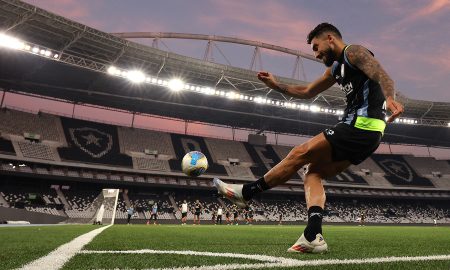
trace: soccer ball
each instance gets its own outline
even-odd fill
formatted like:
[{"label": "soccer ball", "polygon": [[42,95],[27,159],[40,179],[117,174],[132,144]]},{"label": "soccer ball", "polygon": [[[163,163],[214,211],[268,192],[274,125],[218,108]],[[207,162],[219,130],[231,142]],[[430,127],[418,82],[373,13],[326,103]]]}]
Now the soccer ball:
[{"label": "soccer ball", "polygon": [[191,151],[184,156],[182,160],[182,165],[181,163],[183,173],[187,175],[192,177],[196,177],[202,174],[207,170],[208,166],[208,161],[205,155],[202,153],[198,151]]}]

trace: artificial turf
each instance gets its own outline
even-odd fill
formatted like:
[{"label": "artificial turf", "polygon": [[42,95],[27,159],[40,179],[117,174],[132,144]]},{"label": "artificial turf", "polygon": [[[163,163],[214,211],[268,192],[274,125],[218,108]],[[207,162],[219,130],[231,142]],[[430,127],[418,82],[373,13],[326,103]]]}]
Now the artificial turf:
[{"label": "artificial turf", "polygon": [[[286,253],[287,248],[295,242],[303,230],[303,226],[219,226],[205,225],[197,226],[163,225],[159,226],[131,225],[114,225],[103,232],[83,249],[88,250],[139,250],[143,249],[162,250],[184,250],[224,253],[254,254],[305,260],[350,259],[358,259],[395,256],[421,256],[450,254],[450,227],[404,226],[324,226],[324,236],[331,250],[327,254],[319,255]],[[231,258],[166,254],[78,254],[65,265],[63,269],[90,269],[94,268],[111,269],[127,269],[170,268],[175,267],[225,264],[262,263],[254,260]],[[95,228],[88,226],[65,226],[61,227],[40,227],[39,234],[31,234],[39,228],[0,228],[0,237],[7,235],[15,248],[15,252],[22,254],[18,260],[5,244],[0,242],[0,255],[4,263],[0,264],[0,270],[18,266],[18,262],[34,259],[39,254],[28,254],[27,250],[37,250],[43,255],[58,245],[56,240],[48,241],[54,237],[59,236],[59,244],[63,243],[63,237],[67,241],[84,231]],[[285,267],[276,269],[388,269],[450,269],[450,260],[445,261],[407,262],[394,262],[375,264],[335,265],[296,267]],[[28,241],[26,234],[30,235],[33,240]]]}]

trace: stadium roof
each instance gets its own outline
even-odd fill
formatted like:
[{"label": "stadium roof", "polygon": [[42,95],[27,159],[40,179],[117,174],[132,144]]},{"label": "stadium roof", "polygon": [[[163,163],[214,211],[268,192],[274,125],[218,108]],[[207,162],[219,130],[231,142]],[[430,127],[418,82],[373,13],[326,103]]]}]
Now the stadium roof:
[{"label": "stadium roof", "polygon": [[[125,69],[139,69],[151,76],[162,78],[182,77],[187,83],[227,90],[233,90],[239,93],[265,97],[270,99],[291,102],[295,101],[267,88],[257,79],[254,71],[204,61],[163,51],[120,38],[112,34],[105,33],[46,11],[29,4],[12,0],[0,0],[0,26],[6,33],[33,44],[49,49],[58,54],[57,61],[45,60],[30,56],[26,59],[11,55],[2,54],[3,61],[0,83],[2,87],[65,99],[73,101],[100,104],[96,95],[100,93],[102,98],[111,95],[111,100],[131,96],[136,100],[143,102],[148,98],[167,101],[174,97],[149,96],[144,92],[158,87],[152,86],[139,87],[126,85],[117,78],[112,78],[106,74],[109,67],[113,65]],[[450,121],[450,103],[425,101],[410,99],[399,93],[398,99],[405,105],[405,117],[417,119],[423,124],[447,126]],[[300,102],[310,103],[334,109],[344,109],[345,97],[339,88],[333,87],[318,98]],[[239,111],[256,105],[248,106],[248,102],[240,105],[234,104],[228,109]],[[189,106],[208,106],[208,99],[202,97],[202,104],[189,101],[189,97],[186,101]],[[131,105],[127,108],[128,101],[124,100],[120,108],[136,111],[140,108]],[[285,78],[279,79],[286,83],[306,84],[306,82]],[[62,63],[71,64],[71,68],[66,67]],[[261,110],[252,109],[256,114]],[[87,94],[81,98],[80,93]],[[70,91],[75,89],[84,91]]]}]

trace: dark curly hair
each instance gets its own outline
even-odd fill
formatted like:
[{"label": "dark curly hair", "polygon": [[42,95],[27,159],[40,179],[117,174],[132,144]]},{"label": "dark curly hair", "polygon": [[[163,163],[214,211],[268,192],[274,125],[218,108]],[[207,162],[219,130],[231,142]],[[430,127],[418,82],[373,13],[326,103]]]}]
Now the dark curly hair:
[{"label": "dark curly hair", "polygon": [[326,32],[331,32],[335,34],[340,38],[342,39],[342,36],[340,32],[336,27],[329,23],[325,22],[318,25],[308,34],[307,39],[307,43],[310,44],[311,44],[312,39]]}]

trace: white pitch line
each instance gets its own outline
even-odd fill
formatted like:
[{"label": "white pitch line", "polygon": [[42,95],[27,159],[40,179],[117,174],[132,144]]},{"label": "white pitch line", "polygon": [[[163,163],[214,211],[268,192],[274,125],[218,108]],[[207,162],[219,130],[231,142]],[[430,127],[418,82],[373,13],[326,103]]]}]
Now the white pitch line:
[{"label": "white pitch line", "polygon": [[221,257],[238,258],[255,260],[274,263],[277,262],[297,262],[298,260],[288,258],[268,256],[266,255],[242,254],[234,253],[224,253],[204,252],[196,251],[174,250],[161,250],[144,249],[140,250],[83,250],[78,253],[85,254],[170,254],[183,255],[198,256]]},{"label": "white pitch line", "polygon": [[77,237],[71,241],[58,247],[47,255],[31,262],[17,269],[20,270],[39,270],[43,269],[50,270],[56,270],[62,268],[64,264],[68,261],[81,250],[84,246],[90,242],[99,234],[103,231],[113,225],[110,225],[96,229]]},{"label": "white pitch line", "polygon": [[372,264],[379,263],[402,262],[425,261],[450,260],[450,255],[414,256],[416,257],[385,257],[361,259],[342,259],[312,260],[302,260],[279,257],[260,255],[225,253],[202,252],[194,251],[159,250],[158,250],[145,249],[141,250],[106,251],[98,250],[86,250],[79,252],[82,254],[170,254],[217,257],[225,257],[249,259],[259,261],[263,261],[266,263],[249,264],[251,263],[241,264],[227,264],[209,265],[188,267],[166,268],[150,268],[144,270],[223,270],[246,269],[261,269],[279,267],[319,266],[320,265],[337,265],[360,264]]}]

